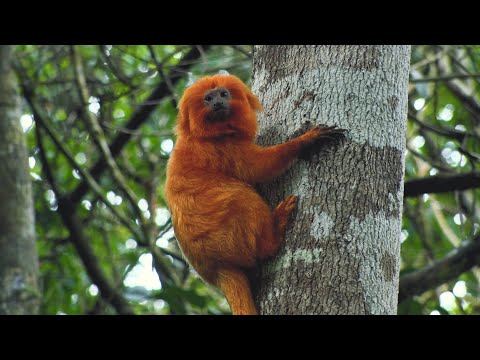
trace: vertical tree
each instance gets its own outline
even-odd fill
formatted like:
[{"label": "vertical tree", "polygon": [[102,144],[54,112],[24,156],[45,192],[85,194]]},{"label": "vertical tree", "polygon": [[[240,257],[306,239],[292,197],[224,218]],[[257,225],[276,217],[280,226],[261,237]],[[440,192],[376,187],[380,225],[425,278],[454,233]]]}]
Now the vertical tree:
[{"label": "vertical tree", "polygon": [[253,92],[258,94],[265,108],[260,118],[260,143],[265,145],[283,142],[293,133],[307,124],[337,125],[349,130],[348,139],[336,145],[326,146],[306,160],[301,160],[273,184],[262,187],[262,192],[272,206],[289,194],[299,195],[299,204],[286,236],[286,242],[276,258],[263,266],[256,293],[256,300],[262,314],[396,314],[397,305],[403,189],[406,113],[410,46],[259,46],[254,49]]},{"label": "vertical tree", "polygon": [[19,98],[17,92],[16,80],[11,65],[12,46],[0,46],[0,172],[1,176],[0,197],[0,314],[30,314],[38,312],[38,262],[35,238],[33,201],[26,145],[19,119]]}]

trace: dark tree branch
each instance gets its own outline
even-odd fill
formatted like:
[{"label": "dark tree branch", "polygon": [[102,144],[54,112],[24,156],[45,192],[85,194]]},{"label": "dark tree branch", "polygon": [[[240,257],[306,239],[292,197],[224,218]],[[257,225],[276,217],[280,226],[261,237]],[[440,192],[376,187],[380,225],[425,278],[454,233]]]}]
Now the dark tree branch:
[{"label": "dark tree branch", "polygon": [[57,200],[59,212],[65,225],[69,229],[70,235],[69,239],[74,244],[75,248],[79,255],[92,282],[98,286],[101,296],[114,307],[119,314],[133,314],[134,312],[128,303],[114,287],[109,282],[100,267],[98,260],[95,256],[88,240],[84,235],[82,225],[75,213],[75,209],[72,207],[67,198],[62,197],[53,176],[53,172],[47,160],[45,153],[40,130],[42,123],[38,122],[36,126],[37,143],[39,150],[40,159],[46,178],[55,194]]},{"label": "dark tree branch", "polygon": [[[449,89],[465,106],[476,120],[479,121],[480,119],[480,105],[473,96],[470,96],[462,87],[455,83],[453,79],[448,80],[444,83]],[[438,64],[438,69],[441,76],[448,76],[448,70],[443,62],[439,61]],[[457,60],[453,57],[451,57],[452,60]],[[460,62],[459,65],[463,66]],[[475,77],[474,79],[478,81]]]},{"label": "dark tree branch", "polygon": [[41,122],[35,125],[35,130],[37,145],[39,151],[39,155],[40,161],[42,165],[42,169],[49,184],[52,190],[57,196],[59,193],[58,187],[56,183],[55,179],[53,175],[53,172],[47,160],[47,159],[43,143],[43,139],[41,133]]},{"label": "dark tree branch", "polygon": [[413,197],[428,193],[442,193],[475,188],[480,187],[480,174],[476,173],[466,173],[468,174],[452,175],[440,175],[410,180],[405,182],[404,189],[404,197]]},{"label": "dark tree branch", "polygon": [[461,246],[450,253],[442,259],[419,270],[403,275],[400,279],[399,302],[420,294],[426,291],[456,278],[461,274],[469,270],[474,266],[480,264],[480,235],[478,235],[470,241],[465,243]]},{"label": "dark tree branch", "polygon": [[477,121],[480,120],[480,105],[473,97],[469,95],[459,86],[451,81],[445,83],[449,89],[465,106],[469,110],[472,115]]},{"label": "dark tree branch", "polygon": [[[138,109],[124,127],[128,131],[133,131],[139,128],[148,118],[155,109],[160,101],[170,94],[168,86],[165,82],[161,82],[148,98]],[[193,62],[202,56],[201,51],[195,46],[190,50],[180,62],[172,71],[185,72],[191,67],[190,63]],[[131,138],[131,133],[126,132],[122,132],[111,142],[110,146],[111,156],[116,157]],[[76,189],[72,191],[70,198],[73,203],[78,203],[90,188],[84,180]],[[90,172],[97,181],[106,168],[106,164],[104,159],[99,159]],[[172,85],[174,85],[180,80],[181,76],[170,76]],[[206,50],[210,45],[201,45]]]},{"label": "dark tree branch", "polygon": [[64,223],[69,230],[72,241],[84,265],[88,275],[92,281],[98,288],[102,297],[113,306],[118,313],[126,315],[134,314],[133,310],[128,303],[123,297],[109,282],[101,268],[97,258],[93,252],[88,238],[84,234],[82,225],[75,213],[75,208],[68,198],[64,197],[58,198],[58,209]]}]

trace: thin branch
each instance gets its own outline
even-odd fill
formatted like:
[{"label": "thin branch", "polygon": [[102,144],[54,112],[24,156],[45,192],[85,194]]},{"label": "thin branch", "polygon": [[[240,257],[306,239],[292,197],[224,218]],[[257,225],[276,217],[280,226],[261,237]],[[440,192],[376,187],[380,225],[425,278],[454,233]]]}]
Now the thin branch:
[{"label": "thin branch", "polygon": [[171,131],[165,131],[161,132],[159,131],[157,132],[153,131],[147,134],[142,134],[140,130],[129,130],[125,128],[116,126],[103,122],[101,125],[109,131],[129,134],[133,136],[152,137],[156,137],[156,138],[160,137],[173,136],[175,132]]},{"label": "thin branch", "polygon": [[148,47],[150,54],[158,72],[162,79],[166,84],[169,91],[172,97],[172,100],[174,108],[176,108],[178,103],[177,95],[174,88],[172,83],[169,77],[165,75],[164,69],[163,68],[161,64],[158,60],[156,56],[155,51],[152,45],[148,45]]},{"label": "thin branch", "polygon": [[132,222],[117,210],[108,200],[104,194],[99,184],[94,180],[89,172],[78,165],[72,154],[70,152],[64,145],[60,139],[60,137],[54,129],[42,115],[34,103],[31,97],[31,93],[21,84],[24,96],[28,103],[32,111],[35,120],[38,125],[43,127],[49,136],[53,141],[59,150],[66,158],[72,167],[77,171],[78,171],[84,180],[89,185],[87,185],[105,204],[120,221],[125,226],[138,238],[142,239],[142,235],[137,228],[133,226]]},{"label": "thin branch", "polygon": [[111,56],[107,56],[106,54],[108,50],[107,49],[105,45],[99,45],[100,53],[101,58],[106,62],[108,67],[116,78],[122,83],[127,86],[132,87],[134,86],[130,78],[126,75],[121,72],[113,62]]},{"label": "thin branch", "polygon": [[[451,53],[450,48],[447,52],[448,57],[452,60],[451,61],[467,74],[471,74],[469,69],[462,63],[463,57],[462,59],[458,59],[456,56],[456,55]],[[478,77],[470,77],[479,85],[480,85],[480,81],[476,78]],[[440,61],[440,66],[442,66],[442,61]],[[463,56],[466,57],[466,55]]]},{"label": "thin branch", "polygon": [[[133,131],[137,129],[146,121],[157,106],[157,102],[169,95],[168,85],[164,82],[161,82],[151,94],[144,103],[149,105],[140,106],[125,126],[125,129],[129,131]],[[113,157],[115,157],[121,152],[123,148],[130,139],[131,134],[125,133],[121,133],[110,143],[110,151]],[[172,71],[187,71],[191,66],[184,64],[198,59],[201,55],[197,47],[193,47]],[[73,202],[79,202],[89,189],[87,182],[83,181],[72,192],[70,197]],[[105,159],[99,159],[95,165],[91,168],[90,172],[95,180],[99,179],[101,175],[105,170]],[[171,77],[173,86],[179,81],[180,77]],[[200,45],[205,49],[209,47],[209,45]]]},{"label": "thin branch", "polygon": [[432,166],[445,172],[451,172],[449,173],[455,172],[454,170],[438,162],[433,159],[429,158],[413,149],[407,144],[406,148],[411,154]]},{"label": "thin branch", "polygon": [[167,266],[168,260],[161,252],[161,250],[154,244],[148,247],[153,259],[153,265],[157,273],[159,278],[163,285],[167,285],[178,284],[179,280],[178,276],[174,272],[170,271],[169,267]]},{"label": "thin branch", "polygon": [[450,253],[442,259],[419,270],[403,275],[400,279],[399,302],[412,297],[412,296],[421,294],[426,291],[454,279],[463,273],[469,270],[473,267],[480,264],[480,235],[478,235],[471,240],[462,244],[461,246]]},{"label": "thin branch", "polygon": [[35,127],[37,146],[39,150],[39,155],[42,166],[42,170],[44,170],[45,176],[53,192],[58,196],[59,190],[51,168],[49,165],[44,148],[43,141],[40,128],[41,128],[41,124],[37,123]]},{"label": "thin branch", "polygon": [[118,187],[130,204],[134,211],[135,215],[139,221],[145,241],[148,241],[148,235],[145,226],[145,220],[141,211],[138,207],[138,199],[131,189],[127,185],[126,181],[118,167],[115,160],[112,155],[103,131],[96,117],[89,111],[86,108],[90,96],[86,82],[80,54],[76,46],[71,46],[72,58],[74,66],[78,89],[82,105],[81,109],[84,116],[82,117],[92,137],[94,142],[113,177]]},{"label": "thin branch", "polygon": [[68,228],[74,245],[87,271],[88,275],[92,281],[98,288],[102,297],[114,307],[119,314],[134,314],[133,310],[128,303],[118,291],[111,285],[103,272],[90,244],[89,239],[84,234],[82,225],[75,213],[75,209],[68,198],[62,197],[58,199],[58,209],[64,223]]},{"label": "thin branch", "polygon": [[459,141],[463,141],[467,137],[471,137],[475,139],[480,140],[480,136],[470,132],[467,132],[449,128],[441,126],[433,126],[425,123],[419,120],[413,112],[409,112],[408,117],[422,128],[426,129],[439,135],[451,138]]},{"label": "thin branch", "polygon": [[432,210],[435,219],[440,228],[441,232],[454,247],[458,247],[461,243],[461,239],[457,236],[455,232],[450,225],[447,220],[444,213],[447,209],[443,204],[443,206],[432,196],[430,199],[430,206]]},{"label": "thin branch", "polygon": [[450,81],[448,80],[459,79],[480,78],[480,74],[474,73],[476,74],[456,74],[448,75],[433,77],[427,77],[423,78],[411,79],[408,81],[411,83],[435,82]]},{"label": "thin branch", "polygon": [[[455,80],[450,80],[445,82],[445,84],[449,89],[465,106],[470,112],[474,118],[478,121],[480,121],[480,105],[473,96],[471,96],[460,86],[453,81]],[[438,66],[439,72],[441,76],[449,76],[445,74],[449,73],[448,72],[444,63],[439,61]]]},{"label": "thin branch", "polygon": [[466,173],[468,174],[450,175],[440,175],[410,180],[405,182],[404,189],[404,197],[413,197],[428,193],[442,193],[476,188],[480,187],[480,173]]},{"label": "thin branch", "polygon": [[480,160],[480,155],[472,152],[472,151],[467,150],[465,146],[464,145],[460,145],[459,148],[459,152],[466,156],[467,157],[472,161],[476,161],[479,162]]},{"label": "thin branch", "polygon": [[62,196],[60,193],[53,175],[53,172],[47,160],[40,131],[41,123],[36,124],[37,143],[39,150],[39,157],[47,179],[57,199],[59,213],[64,223],[69,230],[70,234],[69,240],[73,243],[84,265],[88,275],[93,283],[97,285],[101,295],[105,300],[111,303],[118,313],[123,314],[134,314],[133,310],[128,303],[114,287],[112,287],[102,271],[97,259],[93,252],[89,240],[83,235],[83,228],[79,220],[74,211],[70,206],[68,199]]},{"label": "thin branch", "polygon": [[440,49],[440,51],[435,53],[432,55],[426,57],[416,63],[412,64],[410,67],[411,71],[416,70],[422,67],[430,64],[435,62],[445,55],[446,51],[445,49]]},{"label": "thin branch", "polygon": [[160,250],[163,254],[168,255],[177,260],[181,262],[183,265],[188,267],[188,265],[184,257],[180,254],[176,252],[162,248],[160,248]]},{"label": "thin branch", "polygon": [[446,82],[445,84],[449,89],[465,106],[475,118],[478,122],[480,119],[480,105],[473,97],[469,95],[458,85],[451,82]]}]

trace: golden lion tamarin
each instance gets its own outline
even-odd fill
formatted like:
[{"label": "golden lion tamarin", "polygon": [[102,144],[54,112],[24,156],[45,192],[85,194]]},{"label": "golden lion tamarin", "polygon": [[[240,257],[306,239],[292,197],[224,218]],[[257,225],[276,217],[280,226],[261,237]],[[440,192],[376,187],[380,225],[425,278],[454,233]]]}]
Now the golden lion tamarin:
[{"label": "golden lion tamarin", "polygon": [[275,255],[284,238],[288,217],[296,205],[297,197],[289,196],[272,211],[255,190],[252,184],[270,181],[288,168],[304,148],[312,144],[321,137],[344,131],[335,127],[315,127],[298,137],[283,144],[263,148],[254,143],[257,127],[256,111],[262,110],[260,102],[239,78],[229,75],[217,75],[203,78],[187,88],[179,104],[177,127],[178,138],[167,167],[166,194],[167,202],[171,211],[175,235],[187,260],[204,280],[219,287],[225,295],[233,314],[257,314],[248,279],[244,270],[254,266],[258,260]]}]

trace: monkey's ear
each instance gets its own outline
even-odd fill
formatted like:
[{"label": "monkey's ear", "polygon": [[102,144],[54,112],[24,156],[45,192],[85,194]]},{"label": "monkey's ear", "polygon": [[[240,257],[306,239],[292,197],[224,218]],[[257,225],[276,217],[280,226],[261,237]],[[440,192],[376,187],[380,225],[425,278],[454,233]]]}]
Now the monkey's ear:
[{"label": "monkey's ear", "polygon": [[246,93],[247,97],[247,99],[251,108],[255,111],[262,111],[263,109],[261,102],[258,99],[250,90],[251,89],[247,89]]},{"label": "monkey's ear", "polygon": [[189,134],[190,130],[189,118],[188,111],[188,106],[185,100],[183,98],[178,105],[179,110],[178,112],[177,121],[176,132],[181,135],[185,135]]}]

